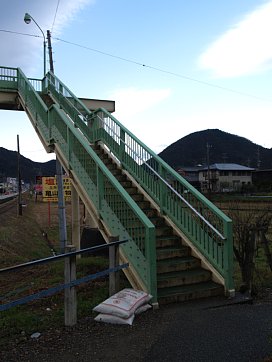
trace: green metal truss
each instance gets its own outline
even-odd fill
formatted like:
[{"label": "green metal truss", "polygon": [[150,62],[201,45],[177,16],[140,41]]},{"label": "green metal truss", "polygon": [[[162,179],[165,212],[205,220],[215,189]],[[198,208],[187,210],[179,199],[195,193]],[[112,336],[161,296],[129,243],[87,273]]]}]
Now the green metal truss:
[{"label": "green metal truss", "polygon": [[[147,290],[157,299],[155,230],[154,226],[138,206],[109,171],[90,146],[90,143],[101,141],[110,151],[120,163],[151,197],[161,210],[191,242],[194,246],[217,271],[223,277],[226,291],[233,290],[233,255],[232,222],[229,218],[178,174],[159,157],[139,140],[106,110],[102,108],[92,112],[53,74],[49,72],[42,80],[32,79],[27,79],[20,69],[0,67],[0,91],[17,91],[25,109],[35,120],[35,124],[47,145],[56,145],[60,149],[71,169],[76,175],[82,186],[113,235],[117,235],[121,238],[128,238],[130,242],[122,246],[130,263],[139,275]],[[48,108],[42,99],[40,95],[51,93],[56,103]]]}]

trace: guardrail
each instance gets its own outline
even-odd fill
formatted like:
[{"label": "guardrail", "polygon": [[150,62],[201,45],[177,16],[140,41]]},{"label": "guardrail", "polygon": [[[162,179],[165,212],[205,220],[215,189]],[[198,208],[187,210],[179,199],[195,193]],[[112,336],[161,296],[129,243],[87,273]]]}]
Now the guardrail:
[{"label": "guardrail", "polygon": [[[127,240],[122,240],[120,241],[115,241],[110,243],[78,250],[75,251],[72,245],[67,246],[67,253],[32,261],[17,265],[0,269],[0,275],[5,273],[17,271],[26,268],[49,263],[54,262],[61,259],[65,259],[65,277],[64,284],[59,285],[19,299],[5,304],[0,305],[0,311],[4,311],[16,306],[28,303],[28,302],[56,294],[65,289],[64,307],[65,315],[64,314],[65,324],[71,326],[77,323],[77,308],[75,287],[79,285],[104,276],[109,275],[109,294],[111,295],[115,293],[119,290],[119,278],[115,276],[117,272],[128,267],[128,262],[119,266],[119,245],[127,242]],[[76,256],[79,255],[89,253],[94,253],[105,248],[109,248],[109,268],[94,274],[88,275],[79,279],[76,279]]]}]

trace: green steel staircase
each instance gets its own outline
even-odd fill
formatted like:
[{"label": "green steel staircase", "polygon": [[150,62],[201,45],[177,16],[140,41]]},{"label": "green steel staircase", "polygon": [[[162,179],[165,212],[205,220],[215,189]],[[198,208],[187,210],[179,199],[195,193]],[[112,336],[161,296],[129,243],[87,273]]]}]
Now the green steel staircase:
[{"label": "green steel staircase", "polygon": [[[106,110],[101,108],[92,112],[53,74],[49,72],[42,80],[28,79],[19,68],[0,67],[0,104],[2,95],[6,95],[6,99],[14,99],[18,106],[24,109],[48,153],[55,152],[91,215],[96,219],[100,229],[107,241],[114,237],[125,238],[130,241],[122,246],[121,259],[129,261],[127,276],[133,286],[146,290],[153,295],[153,301],[166,302],[179,301],[222,294],[230,294],[234,293],[233,280],[232,221],[130,132]],[[7,106],[7,101],[1,101],[7,109],[14,109]]]}]

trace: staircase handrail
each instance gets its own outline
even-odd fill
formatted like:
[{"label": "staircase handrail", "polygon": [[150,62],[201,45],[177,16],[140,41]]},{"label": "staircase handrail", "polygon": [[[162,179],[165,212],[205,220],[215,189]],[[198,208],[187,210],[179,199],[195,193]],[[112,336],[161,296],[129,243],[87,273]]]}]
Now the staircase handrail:
[{"label": "staircase handrail", "polygon": [[[219,209],[174,170],[164,161],[134,135],[111,114],[103,108],[99,108],[93,112],[89,120],[91,124],[93,142],[100,140],[106,145],[119,161],[122,165],[137,181],[161,208],[162,212],[170,218],[181,230],[185,235],[189,236],[194,245],[205,257],[208,262],[223,276],[228,289],[233,289],[232,274],[233,263],[232,236],[232,222],[230,218]],[[185,208],[189,209],[193,214],[189,215]],[[177,208],[181,209],[174,212],[170,211]],[[180,199],[179,203],[175,198]],[[167,195],[170,191],[171,195]],[[190,220],[186,220],[189,216]],[[211,249],[216,250],[211,252]]]},{"label": "staircase handrail", "polygon": [[[208,225],[208,227],[212,229],[223,241],[227,238],[221,234],[215,227],[198,212],[190,203],[173,188],[167,181],[143,159],[142,160],[141,156],[137,153],[128,145],[121,139],[120,142],[121,142],[128,148],[129,148],[134,155],[137,156],[137,159],[140,159],[145,166],[149,168],[169,189],[175,193],[177,197],[181,199],[195,214]],[[118,136],[116,132],[113,129],[112,133],[116,136]],[[98,115],[99,119],[104,123],[103,119]],[[97,113],[98,112],[103,109],[99,109],[101,110],[97,110]],[[154,152],[150,150],[150,152],[152,152],[153,153]],[[151,156],[154,157],[154,154]]]},{"label": "staircase handrail", "polygon": [[[141,258],[143,259],[142,263],[145,263],[143,257],[148,261],[143,272],[137,265],[133,265],[139,274],[148,291],[153,295],[155,302],[157,297],[156,280],[155,239],[155,227],[133,199],[128,194],[119,183],[90,146],[88,141],[83,133],[78,131],[71,119],[66,113],[62,111],[58,104],[54,104],[48,109],[38,92],[36,92],[33,86],[20,69],[17,69],[18,90],[20,97],[35,121],[35,125],[39,130],[46,143],[54,143],[58,145],[68,164],[73,166],[73,172],[78,176],[76,169],[84,166],[75,163],[77,154],[85,160],[89,169],[91,159],[95,166],[94,172],[96,172],[95,183],[91,180],[82,184],[87,194],[89,195],[87,188],[93,185],[98,195],[91,201],[96,205],[98,213],[102,214],[104,220],[115,218],[114,224],[107,226],[111,229],[113,225],[122,233],[121,237],[129,237],[131,242],[136,242],[135,247],[128,242],[127,250],[130,250],[133,246],[138,255],[139,260],[139,253],[145,253]],[[118,198],[117,204],[121,199],[124,206],[120,218],[111,208],[115,201],[110,201],[110,197]],[[127,234],[124,223],[138,224],[139,234],[135,236]],[[75,147],[81,147],[79,151],[74,148],[66,150],[70,143]],[[108,187],[115,191],[108,191],[108,201],[105,199]],[[145,243],[143,245],[137,244],[137,237]],[[58,137],[62,137],[61,142],[58,142]],[[123,214],[127,210],[128,212],[127,216]],[[68,137],[66,144],[64,137]]]}]

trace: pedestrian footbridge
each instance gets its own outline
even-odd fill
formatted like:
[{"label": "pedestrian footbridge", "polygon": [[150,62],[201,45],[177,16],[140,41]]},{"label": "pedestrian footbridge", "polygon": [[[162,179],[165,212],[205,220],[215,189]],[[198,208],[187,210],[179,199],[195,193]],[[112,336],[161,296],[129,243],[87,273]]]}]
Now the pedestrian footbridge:
[{"label": "pedestrian footbridge", "polygon": [[130,240],[121,246],[120,259],[129,262],[127,277],[133,287],[142,289],[152,294],[154,302],[162,302],[181,301],[223,294],[233,294],[233,263],[232,222],[225,214],[193,187],[116,119],[112,114],[114,103],[105,101],[101,103],[77,98],[53,73],[48,72],[43,79],[28,79],[19,68],[0,67],[0,109],[17,110],[25,111],[47,152],[54,152],[65,170],[70,175],[74,191],[85,205],[87,211],[107,242],[117,238]]}]

